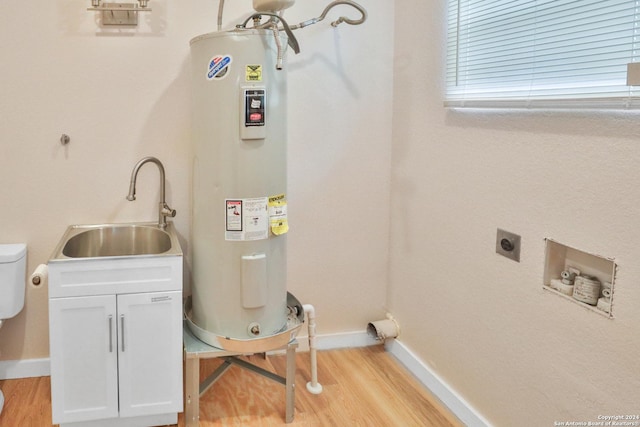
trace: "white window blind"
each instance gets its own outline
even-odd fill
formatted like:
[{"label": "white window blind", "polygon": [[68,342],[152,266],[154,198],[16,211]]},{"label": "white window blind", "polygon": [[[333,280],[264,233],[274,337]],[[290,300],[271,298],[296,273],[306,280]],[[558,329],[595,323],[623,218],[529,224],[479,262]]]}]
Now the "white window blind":
[{"label": "white window blind", "polygon": [[640,108],[640,87],[627,86],[627,63],[636,61],[640,44],[640,1],[617,0],[448,0],[448,34],[445,106],[454,107],[501,107]]}]

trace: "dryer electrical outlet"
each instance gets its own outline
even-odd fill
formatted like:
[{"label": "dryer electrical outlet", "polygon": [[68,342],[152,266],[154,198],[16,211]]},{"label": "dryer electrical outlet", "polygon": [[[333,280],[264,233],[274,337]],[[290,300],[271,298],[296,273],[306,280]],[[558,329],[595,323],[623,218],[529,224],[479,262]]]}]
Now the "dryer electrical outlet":
[{"label": "dryer electrical outlet", "polygon": [[521,238],[519,235],[497,228],[496,247],[496,253],[518,262],[520,261],[520,254]]}]

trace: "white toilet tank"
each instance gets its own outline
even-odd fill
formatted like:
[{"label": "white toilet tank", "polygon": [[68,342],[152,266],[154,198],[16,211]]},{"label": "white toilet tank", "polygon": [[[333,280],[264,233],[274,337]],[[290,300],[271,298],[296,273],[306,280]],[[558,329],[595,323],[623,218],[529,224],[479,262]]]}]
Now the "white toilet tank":
[{"label": "white toilet tank", "polygon": [[25,244],[0,244],[0,296],[0,320],[13,317],[21,311],[24,305],[27,249]]}]

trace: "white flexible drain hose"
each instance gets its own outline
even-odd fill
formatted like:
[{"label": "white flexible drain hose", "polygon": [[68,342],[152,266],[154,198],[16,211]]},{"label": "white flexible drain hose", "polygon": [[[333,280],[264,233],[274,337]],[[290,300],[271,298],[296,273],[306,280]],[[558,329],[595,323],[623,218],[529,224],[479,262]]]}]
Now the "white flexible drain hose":
[{"label": "white flexible drain hose", "polygon": [[284,54],[277,23],[274,20],[272,23],[272,29],[277,50],[276,67],[277,70],[281,70],[283,67],[283,58]]}]

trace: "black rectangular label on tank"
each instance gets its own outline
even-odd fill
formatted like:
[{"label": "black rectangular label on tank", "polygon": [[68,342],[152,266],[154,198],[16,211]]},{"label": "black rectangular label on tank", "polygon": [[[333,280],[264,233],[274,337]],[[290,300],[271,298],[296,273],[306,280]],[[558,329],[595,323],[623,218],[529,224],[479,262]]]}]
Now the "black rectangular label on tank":
[{"label": "black rectangular label on tank", "polygon": [[266,89],[246,89],[244,97],[245,127],[258,126],[265,126]]}]

